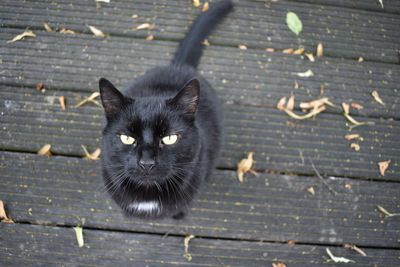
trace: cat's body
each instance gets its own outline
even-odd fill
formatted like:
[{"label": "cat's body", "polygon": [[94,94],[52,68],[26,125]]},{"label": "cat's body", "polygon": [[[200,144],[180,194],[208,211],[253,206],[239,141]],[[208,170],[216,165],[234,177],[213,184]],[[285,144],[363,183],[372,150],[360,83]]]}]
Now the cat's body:
[{"label": "cat's body", "polygon": [[154,68],[134,81],[122,94],[105,79],[100,80],[101,96],[107,119],[107,124],[103,132],[102,149],[103,174],[106,187],[115,201],[120,205],[126,215],[150,218],[170,216],[181,217],[187,209],[200,184],[208,177],[215,164],[221,144],[221,115],[220,104],[214,91],[204,78],[196,72],[196,68],[201,55],[202,42],[216,25],[232,8],[232,2],[226,0],[217,3],[205,13],[200,15],[181,44],[169,66]]}]

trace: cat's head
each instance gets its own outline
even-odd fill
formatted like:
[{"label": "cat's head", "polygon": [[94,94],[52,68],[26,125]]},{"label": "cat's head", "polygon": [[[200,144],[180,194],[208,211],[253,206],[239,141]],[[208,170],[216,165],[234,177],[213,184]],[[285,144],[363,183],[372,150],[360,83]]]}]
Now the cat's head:
[{"label": "cat's head", "polygon": [[137,185],[151,186],[162,182],[172,175],[181,175],[184,166],[189,166],[198,149],[199,143],[198,131],[196,127],[195,116],[199,100],[199,82],[196,78],[188,81],[175,96],[167,97],[142,97],[133,99],[124,95],[119,91],[106,79],[100,79],[99,84],[102,104],[104,108],[107,124],[103,132],[102,151],[103,168],[106,169],[114,183],[120,184],[125,182]]}]

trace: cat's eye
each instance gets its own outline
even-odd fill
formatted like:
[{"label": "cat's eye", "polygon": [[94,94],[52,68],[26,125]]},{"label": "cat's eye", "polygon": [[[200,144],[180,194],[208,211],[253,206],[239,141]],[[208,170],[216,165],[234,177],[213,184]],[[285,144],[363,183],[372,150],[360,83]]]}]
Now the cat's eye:
[{"label": "cat's eye", "polygon": [[135,143],[135,139],[133,137],[122,134],[121,133],[120,138],[121,142],[126,145],[131,145]]},{"label": "cat's eye", "polygon": [[170,135],[169,135],[162,138],[162,143],[166,145],[172,145],[176,143],[178,139],[178,135],[174,134]]}]

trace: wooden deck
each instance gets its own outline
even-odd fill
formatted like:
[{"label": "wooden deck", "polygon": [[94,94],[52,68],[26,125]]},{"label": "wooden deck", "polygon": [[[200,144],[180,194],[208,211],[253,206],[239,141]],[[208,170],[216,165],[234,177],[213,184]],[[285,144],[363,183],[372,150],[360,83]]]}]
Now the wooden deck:
[{"label": "wooden deck", "polygon": [[[199,69],[216,89],[224,105],[225,140],[218,168],[198,196],[187,218],[178,222],[171,219],[151,221],[125,218],[103,190],[99,162],[84,159],[83,144],[91,151],[98,147],[104,121],[102,108],[90,104],[75,108],[78,102],[96,91],[99,77],[107,77],[120,88],[151,67],[167,63],[191,22],[201,12],[188,1],[112,0],[97,7],[93,0],[65,1],[47,0],[29,1],[1,0],[0,7],[0,196],[14,224],[0,223],[0,266],[269,266],[282,261],[288,266],[344,266],[328,260],[327,248],[335,255],[353,260],[352,266],[400,266],[400,216],[386,217],[376,209],[378,205],[393,213],[400,213],[400,0],[383,0],[384,10],[377,0],[339,0],[235,1],[235,10],[209,39]],[[279,99],[292,94],[296,95],[296,104],[326,96],[340,108],[329,108],[312,120],[296,121],[275,107]],[[240,184],[236,177],[236,163],[250,151],[254,151],[256,176],[246,175],[245,183]],[[355,120],[375,123],[350,130],[340,106],[342,102],[362,104],[362,110],[350,109]],[[305,56],[280,53],[282,49],[303,47],[315,54],[317,43],[324,44],[324,56],[311,63]],[[289,10],[298,14],[305,26],[298,38],[286,27],[285,16]],[[352,150],[344,135],[355,132],[363,137],[359,151]],[[6,43],[27,28],[36,33],[36,37],[12,43]],[[84,246],[79,248],[73,227],[83,222]],[[110,35],[106,38],[94,37],[86,25],[93,25]],[[51,144],[53,156],[49,158],[35,154],[45,144]],[[75,34],[44,31],[43,22],[47,22],[53,29],[70,28]],[[184,256],[184,237],[194,235],[189,245],[190,260]],[[384,176],[379,173],[378,162],[392,160]],[[365,252],[367,257],[343,246],[352,243]],[[153,30],[135,30],[142,23],[156,24]],[[371,95],[372,90],[378,91],[385,105],[378,104]],[[311,69],[314,77],[302,78],[295,74]],[[66,97],[67,110],[61,110],[58,96]],[[35,90],[38,83],[45,84],[45,93]],[[239,50],[238,44],[246,45],[248,50]],[[144,40],[150,34],[154,35],[154,41]],[[265,48],[274,48],[277,52],[266,52]],[[308,191],[312,186],[315,195]]]}]

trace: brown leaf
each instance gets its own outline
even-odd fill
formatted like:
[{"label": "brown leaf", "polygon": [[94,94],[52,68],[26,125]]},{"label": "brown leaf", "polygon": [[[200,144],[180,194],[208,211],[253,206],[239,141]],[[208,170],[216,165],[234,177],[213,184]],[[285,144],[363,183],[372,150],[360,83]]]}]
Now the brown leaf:
[{"label": "brown leaf", "polygon": [[350,108],[349,104],[348,104],[344,102],[342,103],[342,107],[343,109],[345,114],[349,114]]},{"label": "brown leaf", "polygon": [[293,247],[295,244],[295,240],[288,240],[287,243],[289,246],[289,247]]},{"label": "brown leaf", "polygon": [[239,47],[238,45],[239,49],[243,50],[247,50],[247,46],[242,44],[239,44]]},{"label": "brown leaf", "polygon": [[363,256],[367,256],[367,254],[362,250],[355,245],[351,244],[345,244],[343,245],[345,249],[346,248],[347,248],[355,251],[361,255]]},{"label": "brown leaf", "polygon": [[201,12],[206,12],[209,8],[209,3],[207,2],[205,2],[201,10]]},{"label": "brown leaf", "polygon": [[308,113],[304,115],[298,115],[291,111],[286,109],[283,110],[291,117],[298,120],[302,120],[311,118],[322,112],[327,108],[324,105],[317,108],[313,109]]},{"label": "brown leaf", "polygon": [[89,25],[88,26],[89,28],[92,33],[97,37],[102,37],[102,38],[106,37],[106,34],[104,32],[97,28],[93,26]]},{"label": "brown leaf", "polygon": [[325,98],[322,98],[308,102],[301,102],[300,104],[300,108],[303,109],[314,109],[319,107],[325,104],[330,106],[335,107],[335,105],[334,104],[330,102],[328,97],[323,97]]},{"label": "brown leaf", "polygon": [[44,84],[40,82],[41,83],[37,83],[36,85],[36,89],[37,91],[44,92],[45,90],[45,85]]},{"label": "brown leaf", "polygon": [[48,23],[44,22],[43,25],[45,29],[46,32],[52,32],[53,30],[49,25]]},{"label": "brown leaf", "polygon": [[147,36],[146,39],[147,41],[151,41],[154,40],[154,35],[151,34]]},{"label": "brown leaf", "polygon": [[286,267],[286,264],[282,262],[277,262],[279,263],[272,263],[272,267]]},{"label": "brown leaf", "polygon": [[266,52],[275,52],[275,49],[273,48],[266,48],[266,50],[265,48]]},{"label": "brown leaf", "polygon": [[249,152],[247,158],[242,159],[237,165],[237,173],[240,184],[244,182],[244,174],[250,171],[252,171],[251,170],[253,163],[253,156],[254,152]]},{"label": "brown leaf", "polygon": [[317,54],[316,52],[317,57],[322,57],[323,55],[323,47],[322,43],[319,43],[317,47]]},{"label": "brown leaf", "polygon": [[351,143],[350,146],[350,148],[354,149],[355,151],[359,151],[360,150],[360,146],[356,143]]},{"label": "brown leaf", "polygon": [[389,166],[391,162],[391,160],[386,160],[388,161],[383,161],[378,163],[380,172],[381,175],[384,176],[386,171]]},{"label": "brown leaf", "polygon": [[315,59],[313,54],[311,53],[305,53],[305,56],[310,60],[308,61],[315,62]]},{"label": "brown leaf", "polygon": [[363,109],[363,106],[360,104],[353,102],[351,103],[351,107],[357,110],[359,110]]},{"label": "brown leaf", "polygon": [[380,98],[379,94],[375,89],[371,94],[377,103],[378,102],[380,104],[385,106],[385,104],[381,98]]},{"label": "brown leaf", "polygon": [[195,8],[196,7],[197,8],[198,7],[202,4],[201,3],[199,0],[192,0],[192,2]]},{"label": "brown leaf", "polygon": [[284,110],[286,105],[286,97],[282,97],[278,102],[277,105],[277,109],[282,110]]},{"label": "brown leaf", "polygon": [[284,49],[282,52],[282,53],[287,54],[293,54],[294,50],[293,48],[287,48],[289,49]]},{"label": "brown leaf", "polygon": [[7,41],[7,43],[12,43],[17,41],[22,40],[26,37],[36,37],[36,33],[35,35],[32,31],[28,30],[25,30],[23,33],[16,36],[11,40]]},{"label": "brown leaf", "polygon": [[295,97],[294,95],[290,95],[292,96],[290,97],[286,106],[286,109],[292,111],[294,109],[295,101]]},{"label": "brown leaf", "polygon": [[2,200],[0,200],[0,222],[7,223],[14,223],[14,221],[8,217],[5,211],[4,204]]},{"label": "brown leaf", "polygon": [[62,110],[65,110],[66,109],[65,98],[64,96],[60,96],[59,98],[59,102]]},{"label": "brown leaf", "polygon": [[76,34],[75,31],[65,28],[61,28],[59,31],[60,33],[65,34]]},{"label": "brown leaf", "polygon": [[46,156],[50,157],[52,155],[51,150],[51,145],[49,144],[47,144],[43,146],[37,153],[40,155]]},{"label": "brown leaf", "polygon": [[299,55],[303,54],[305,50],[303,49],[305,48],[300,48],[295,50],[294,49],[293,54],[298,55]]},{"label": "brown leaf", "polygon": [[93,100],[101,95],[100,94],[99,92],[95,92],[93,93],[88,97],[84,99],[77,104],[76,103],[75,108],[77,108],[87,103],[87,102],[91,102],[96,104],[96,105],[100,106],[100,105],[97,101]]},{"label": "brown leaf", "polygon": [[354,139],[361,139],[360,135],[358,134],[347,134],[346,136],[345,134],[345,139],[349,141],[353,140]]},{"label": "brown leaf", "polygon": [[97,148],[93,153],[89,153],[87,149],[84,145],[81,145],[82,149],[83,149],[85,154],[85,158],[87,158],[91,160],[98,160],[101,153],[101,152],[100,148]]}]

